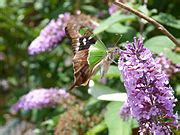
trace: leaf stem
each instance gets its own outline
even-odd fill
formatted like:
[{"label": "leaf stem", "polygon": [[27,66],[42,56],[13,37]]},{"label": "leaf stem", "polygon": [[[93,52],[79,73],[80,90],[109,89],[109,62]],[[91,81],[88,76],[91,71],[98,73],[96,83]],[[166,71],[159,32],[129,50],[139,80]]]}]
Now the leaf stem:
[{"label": "leaf stem", "polygon": [[150,23],[157,27],[158,31],[159,30],[168,37],[169,37],[169,39],[173,41],[177,47],[180,47],[180,42],[178,42],[176,38],[162,25],[150,17],[147,16],[137,10],[134,9],[128,6],[123,3],[118,1],[119,0],[115,0],[114,4],[122,8],[131,12],[140,17],[144,19]]}]

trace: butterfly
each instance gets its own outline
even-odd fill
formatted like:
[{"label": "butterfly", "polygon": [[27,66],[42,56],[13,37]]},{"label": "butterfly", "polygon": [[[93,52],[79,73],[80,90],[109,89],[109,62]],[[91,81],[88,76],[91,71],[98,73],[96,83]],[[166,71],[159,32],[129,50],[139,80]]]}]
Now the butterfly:
[{"label": "butterfly", "polygon": [[77,25],[73,23],[70,24],[69,23],[65,29],[67,35],[71,42],[74,55],[72,62],[73,62],[74,72],[74,84],[68,89],[70,90],[77,86],[86,86],[88,83],[94,71],[91,69],[90,68],[87,60],[89,49],[90,46],[96,42],[95,38],[91,37],[92,33],[88,30],[82,35],[79,33],[79,29]]},{"label": "butterfly", "polygon": [[79,31],[81,28],[81,26],[80,26],[75,23],[69,23],[65,29],[67,37],[70,39],[72,45],[74,56],[72,62],[73,62],[74,72],[74,84],[68,89],[70,90],[77,86],[86,86],[88,83],[92,75],[96,73],[99,67],[101,67],[101,76],[104,77],[104,76],[107,72],[110,64],[112,63],[113,57],[114,56],[113,53],[115,49],[116,48],[113,48],[107,49],[104,44],[100,39],[96,40],[93,36],[92,38],[92,33],[88,28],[82,36]]}]

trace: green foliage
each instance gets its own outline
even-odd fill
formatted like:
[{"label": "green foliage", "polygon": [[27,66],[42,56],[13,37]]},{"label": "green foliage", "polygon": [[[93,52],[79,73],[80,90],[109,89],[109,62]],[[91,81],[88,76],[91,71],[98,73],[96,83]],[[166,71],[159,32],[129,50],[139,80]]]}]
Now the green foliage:
[{"label": "green foliage", "polygon": [[109,133],[109,135],[131,135],[132,133],[132,129],[138,127],[137,123],[132,119],[129,119],[129,120],[125,122],[122,118],[121,119],[119,114],[120,110],[120,105],[121,107],[123,103],[121,102],[113,102],[109,103],[107,107],[107,111],[105,115],[105,121],[108,127]]},{"label": "green foliage", "polygon": [[110,33],[117,33],[119,34],[128,33],[130,30],[133,34],[134,29],[132,27],[121,25],[123,24],[117,23],[115,23],[111,25],[106,31]]},{"label": "green foliage", "polygon": [[180,55],[174,52],[173,50],[175,46],[175,45],[168,37],[164,36],[158,36],[154,37],[150,39],[145,42],[145,46],[151,50],[153,52],[159,54],[157,53],[161,53],[163,54],[173,61],[175,63],[179,63],[180,59]]},{"label": "green foliage", "polygon": [[176,19],[173,15],[164,13],[160,13],[160,14],[153,16],[152,17],[159,22],[167,26],[169,26],[176,29],[180,29],[180,20]]},{"label": "green foliage", "polygon": [[113,24],[119,22],[124,23],[122,22],[133,21],[135,18],[135,16],[131,15],[126,15],[119,13],[121,12],[117,12],[115,13],[111,16],[99,24],[101,25],[99,26],[94,30],[94,34],[98,34],[104,31],[105,30],[106,30]]},{"label": "green foliage", "polygon": [[90,86],[88,90],[89,94],[91,94],[93,97],[99,99],[97,100],[112,101],[125,101],[127,100],[127,96],[126,93],[119,93],[118,91],[103,85],[97,84],[93,84],[92,82],[92,86]]},{"label": "green foliage", "polygon": [[101,122],[101,123],[95,126],[86,133],[86,135],[96,135],[102,131],[107,128],[107,127],[104,121]]}]

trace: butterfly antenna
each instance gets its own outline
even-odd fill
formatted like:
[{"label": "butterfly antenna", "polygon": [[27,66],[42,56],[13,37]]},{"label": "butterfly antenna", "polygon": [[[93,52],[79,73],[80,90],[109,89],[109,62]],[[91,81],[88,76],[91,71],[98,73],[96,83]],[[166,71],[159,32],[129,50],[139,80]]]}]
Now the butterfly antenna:
[{"label": "butterfly antenna", "polygon": [[114,46],[118,46],[118,43],[122,37],[122,35],[118,34],[118,38],[115,43]]},{"label": "butterfly antenna", "polygon": [[111,61],[117,65],[118,65],[118,63],[112,59],[110,58]]}]

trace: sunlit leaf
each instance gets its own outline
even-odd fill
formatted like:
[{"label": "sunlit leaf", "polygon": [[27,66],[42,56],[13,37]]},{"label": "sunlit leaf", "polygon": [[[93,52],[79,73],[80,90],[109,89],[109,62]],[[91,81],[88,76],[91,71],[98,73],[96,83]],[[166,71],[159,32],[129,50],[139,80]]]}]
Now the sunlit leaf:
[{"label": "sunlit leaf", "polygon": [[126,93],[121,93],[114,90],[106,86],[98,84],[94,84],[94,82],[92,81],[90,81],[90,86],[88,90],[88,93],[92,95],[94,97],[100,100],[109,101],[126,101],[127,97]]}]

